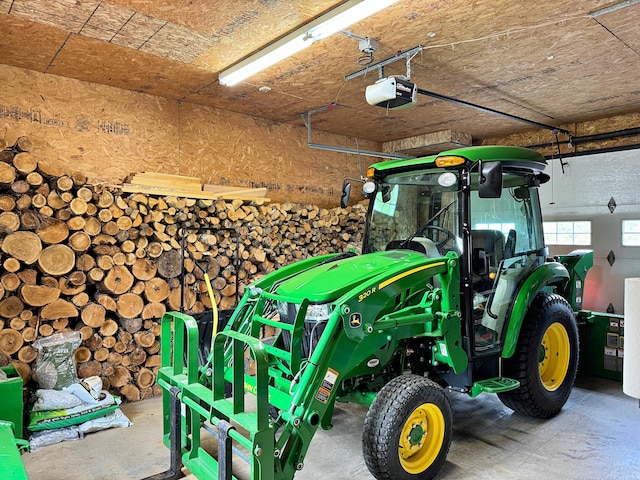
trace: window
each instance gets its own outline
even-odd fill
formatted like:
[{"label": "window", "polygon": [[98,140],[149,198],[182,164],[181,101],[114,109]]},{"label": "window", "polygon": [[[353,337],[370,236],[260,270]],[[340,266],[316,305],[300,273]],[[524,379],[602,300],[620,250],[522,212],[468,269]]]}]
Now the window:
[{"label": "window", "polygon": [[622,220],[622,246],[640,246],[640,220]]},{"label": "window", "polygon": [[[543,222],[545,241],[547,245],[591,245],[591,221],[562,221],[560,222]],[[640,236],[640,229],[637,234]]]},{"label": "window", "polygon": [[440,179],[445,173],[440,169],[432,172],[412,172],[389,175],[384,182],[379,184],[370,218],[368,235],[364,245],[364,252],[375,252],[399,247],[408,237],[429,239],[440,250],[437,255],[444,254],[451,249],[455,250],[457,238],[461,238],[458,205],[459,192],[457,183],[442,185]]},{"label": "window", "polygon": [[527,187],[531,180],[528,176],[504,171],[503,178],[503,184],[506,188],[501,198],[480,198],[477,191],[471,191],[471,223],[473,231],[486,231],[501,232],[504,236],[504,246],[505,254],[509,259],[513,256],[537,252],[543,245],[543,236],[540,227],[541,220],[538,215],[540,211],[538,194],[536,189]]},{"label": "window", "polygon": [[395,185],[390,188],[389,194],[389,198],[384,202],[375,202],[374,206],[374,210],[392,218],[394,214],[397,207],[398,199],[398,194],[399,186]]},{"label": "window", "polygon": [[472,228],[475,230],[499,230],[504,234],[506,238],[510,230],[511,230],[516,228],[515,223],[475,223]]}]

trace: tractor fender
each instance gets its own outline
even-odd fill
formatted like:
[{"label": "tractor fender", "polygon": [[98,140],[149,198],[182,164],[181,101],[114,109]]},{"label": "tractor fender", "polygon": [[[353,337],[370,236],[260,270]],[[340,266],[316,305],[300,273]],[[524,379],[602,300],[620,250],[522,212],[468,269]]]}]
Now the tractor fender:
[{"label": "tractor fender", "polygon": [[521,285],[516,295],[511,311],[510,319],[505,337],[504,346],[501,356],[504,358],[509,358],[514,354],[518,340],[522,324],[532,302],[536,295],[546,286],[561,281],[567,281],[570,277],[569,273],[564,265],[558,262],[549,262],[541,265],[534,269]]}]

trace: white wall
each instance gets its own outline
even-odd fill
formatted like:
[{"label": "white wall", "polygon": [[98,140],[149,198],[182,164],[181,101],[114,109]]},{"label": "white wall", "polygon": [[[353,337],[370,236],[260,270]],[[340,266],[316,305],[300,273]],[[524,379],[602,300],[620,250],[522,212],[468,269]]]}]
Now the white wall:
[{"label": "white wall", "polygon": [[[567,158],[564,175],[558,160],[550,160],[547,170],[552,179],[540,188],[543,218],[546,221],[591,220],[592,246],[548,246],[551,255],[567,253],[577,248],[588,248],[594,250],[594,265],[587,275],[585,288],[583,308],[605,312],[609,303],[613,304],[616,313],[624,313],[624,278],[629,277],[640,277],[640,247],[623,247],[621,236],[622,219],[640,219],[640,149]],[[614,252],[616,259],[613,267],[608,264],[607,257],[610,251]],[[613,196],[617,205],[613,213],[609,212],[608,203]]]}]

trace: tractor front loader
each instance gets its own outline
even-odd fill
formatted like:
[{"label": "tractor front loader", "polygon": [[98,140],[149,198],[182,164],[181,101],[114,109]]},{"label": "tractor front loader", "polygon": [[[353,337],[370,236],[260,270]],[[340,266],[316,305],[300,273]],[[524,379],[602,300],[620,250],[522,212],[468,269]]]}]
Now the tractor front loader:
[{"label": "tractor front loader", "polygon": [[[546,258],[537,187],[549,178],[544,174],[545,160],[537,152],[513,147],[471,147],[424,158],[383,162],[370,167],[363,190],[370,200],[362,253],[341,253],[306,259],[275,271],[247,287],[224,330],[215,334],[207,362],[197,362],[200,337],[195,319],[185,313],[167,312],[162,323],[162,363],[157,379],[164,391],[165,442],[172,450],[172,471],[163,478],[178,477],[181,463],[200,479],[235,479],[232,457],[247,459],[251,480],[290,480],[303,468],[307,451],[317,428],[330,429],[335,402],[355,402],[369,407],[361,440],[365,461],[375,479],[432,479],[445,461],[451,441],[452,417],[449,395],[455,392],[474,397],[484,392],[495,393],[512,410],[542,418],[552,417],[564,406],[572,388],[578,363],[578,336],[575,311],[581,310],[581,289],[593,254],[581,250],[563,258]],[[217,436],[217,449],[203,449],[203,431]]]}]

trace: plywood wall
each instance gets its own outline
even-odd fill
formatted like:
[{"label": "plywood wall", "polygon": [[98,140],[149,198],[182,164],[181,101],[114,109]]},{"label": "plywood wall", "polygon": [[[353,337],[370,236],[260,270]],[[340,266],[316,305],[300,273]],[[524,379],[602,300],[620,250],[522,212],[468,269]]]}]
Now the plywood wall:
[{"label": "plywood wall", "polygon": [[176,137],[178,133],[175,105],[164,99],[13,67],[0,66],[0,84],[4,85],[0,92],[0,134],[10,145],[18,136],[27,135],[34,145],[34,155],[55,164],[65,166],[67,170],[85,173],[92,182],[118,183],[129,173],[142,168],[178,173]]},{"label": "plywood wall", "polygon": [[[20,136],[26,135],[35,145],[34,155],[55,164],[64,166],[67,171],[84,173],[92,183],[120,184],[132,172],[151,171],[200,177],[207,183],[249,187],[268,187],[267,195],[274,201],[289,201],[326,206],[337,206],[343,177],[357,177],[360,173],[358,158],[353,155],[309,149],[307,145],[307,129],[301,125],[281,124],[223,111],[148,95],[8,66],[0,66],[0,135],[11,145]],[[355,139],[338,135],[314,132],[313,142],[355,148]],[[360,142],[360,148],[380,151],[380,145],[373,142]]]},{"label": "plywood wall", "polygon": [[[203,178],[208,183],[249,187],[266,187],[271,198],[305,203],[335,205],[339,204],[340,188],[344,177],[359,177],[358,157],[351,155],[307,148],[307,131],[303,127],[287,124],[283,124],[183,102],[180,106],[180,154],[181,174]],[[355,139],[313,131],[313,141],[343,147],[356,148]],[[360,142],[360,148],[378,150],[381,146],[370,142]]]}]

